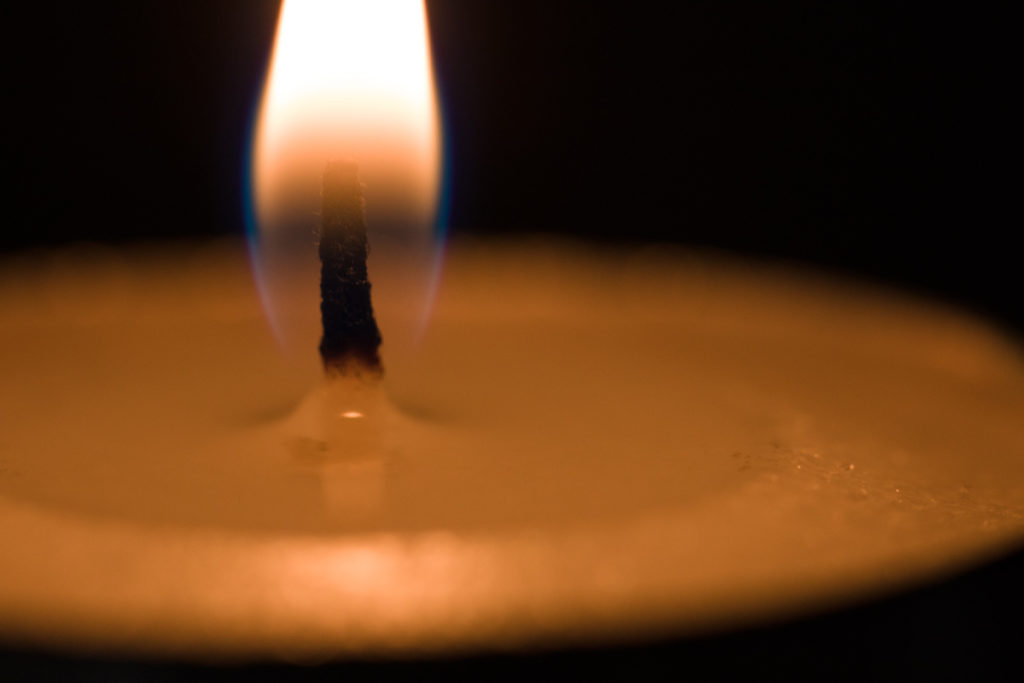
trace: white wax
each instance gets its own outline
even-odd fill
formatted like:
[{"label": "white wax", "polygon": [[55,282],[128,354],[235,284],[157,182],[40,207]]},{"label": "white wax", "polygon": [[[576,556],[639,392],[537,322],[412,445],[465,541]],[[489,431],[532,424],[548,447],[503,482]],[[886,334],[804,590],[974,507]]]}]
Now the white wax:
[{"label": "white wax", "polygon": [[1024,527],[1024,369],[1018,347],[964,314],[894,295],[789,271],[658,249],[613,252],[542,243],[462,246],[451,251],[431,326],[419,347],[406,340],[417,314],[400,295],[401,273],[373,272],[387,371],[381,391],[353,399],[363,416],[325,429],[318,417],[316,342],[300,365],[286,361],[266,328],[239,245],[168,249],[159,253],[78,252],[26,255],[0,269],[0,555],[0,631],[6,638],[204,656],[313,656],[508,647],[705,629],[843,602],[958,568],[1020,541]]}]

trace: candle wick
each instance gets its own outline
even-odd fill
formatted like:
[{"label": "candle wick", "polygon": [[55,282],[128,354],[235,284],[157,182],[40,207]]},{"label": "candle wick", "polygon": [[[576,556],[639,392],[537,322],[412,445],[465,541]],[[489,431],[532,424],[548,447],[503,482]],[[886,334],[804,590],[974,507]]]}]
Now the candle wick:
[{"label": "candle wick", "polygon": [[372,308],[367,268],[368,246],[363,189],[358,176],[358,165],[349,161],[330,161],[323,174],[322,218],[318,252],[321,262],[321,310],[323,333],[319,348],[327,375],[381,375],[382,369],[379,353],[381,337]]}]

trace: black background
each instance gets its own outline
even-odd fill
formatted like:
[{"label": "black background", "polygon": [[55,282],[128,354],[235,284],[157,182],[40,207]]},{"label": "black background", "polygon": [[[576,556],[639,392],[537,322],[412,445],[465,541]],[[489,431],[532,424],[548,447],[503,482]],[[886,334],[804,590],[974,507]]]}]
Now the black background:
[{"label": "black background", "polygon": [[[1024,327],[1015,236],[1021,222],[1013,170],[1019,165],[1010,102],[1019,87],[1010,17],[976,5],[820,2],[687,3],[429,0],[436,73],[448,134],[452,235],[485,235],[544,231],[613,242],[670,241],[804,263],[884,281],[963,304],[1019,332]],[[115,242],[243,233],[245,149],[273,37],[279,3],[270,0],[194,1],[95,0],[90,2],[5,3],[0,12],[0,76],[3,86],[0,252],[77,241]],[[719,638],[531,659],[535,668],[589,666],[593,669],[669,661],[704,678],[746,670],[764,665],[778,671],[910,675],[974,671],[992,677],[1019,669],[1020,601],[1013,588],[1024,562],[1019,554],[982,572],[917,594],[810,622]],[[35,667],[85,667],[84,661],[10,650],[8,661]],[[509,660],[463,663],[463,672],[508,667]],[[135,675],[133,664],[105,662],[105,675]]]},{"label": "black background", "polygon": [[[448,132],[452,234],[547,231],[607,240],[665,240],[806,262],[890,281],[970,305],[1020,329],[1024,323],[1018,302],[1018,256],[1011,240],[1021,221],[1010,170],[1018,165],[1010,102],[1017,89],[1011,18],[974,5],[820,2],[685,3],[431,0],[428,4],[437,75]],[[4,91],[1,249],[78,240],[112,241],[242,232],[245,148],[273,36],[278,3],[272,0],[194,1],[98,0],[91,2],[5,3],[0,58]]]}]

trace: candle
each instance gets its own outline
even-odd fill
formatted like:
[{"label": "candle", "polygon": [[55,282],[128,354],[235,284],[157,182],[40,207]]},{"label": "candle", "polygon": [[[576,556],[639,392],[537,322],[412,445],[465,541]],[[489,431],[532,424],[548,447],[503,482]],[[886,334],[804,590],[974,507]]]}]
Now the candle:
[{"label": "candle", "polygon": [[[316,656],[562,643],[621,634],[695,630],[849,599],[957,568],[1019,540],[1022,529],[1020,412],[1024,398],[1024,376],[1016,349],[993,332],[950,311],[805,275],[710,258],[640,250],[624,255],[556,245],[514,244],[453,247],[431,328],[420,350],[387,353],[387,412],[367,415],[366,450],[325,454],[305,443],[295,410],[320,372],[315,357],[302,373],[279,354],[250,288],[243,250],[229,244],[188,253],[60,254],[49,263],[8,263],[1,288],[4,434],[0,540],[9,549],[0,562],[2,630],[25,638],[169,653]],[[401,321],[404,303],[379,299],[382,331]]]},{"label": "candle", "polygon": [[[1024,393],[1018,348],[974,319],[922,302],[823,278],[696,253],[629,248],[611,251],[546,241],[454,245],[423,337],[424,297],[435,261],[421,253],[409,257],[383,239],[371,262],[387,372],[380,388],[320,383],[314,284],[286,250],[309,248],[308,230],[283,246],[266,234],[257,253],[263,302],[253,292],[241,244],[115,252],[72,250],[7,260],[0,285],[0,415],[0,542],[13,551],[0,560],[0,629],[7,638],[65,646],[99,645],[133,652],[290,658],[478,650],[696,632],[841,603],[947,573],[1019,542],[1022,530],[1020,411]],[[417,227],[433,202],[436,138],[401,140],[425,153],[383,193],[384,223]],[[264,324],[269,307],[279,340]]]}]

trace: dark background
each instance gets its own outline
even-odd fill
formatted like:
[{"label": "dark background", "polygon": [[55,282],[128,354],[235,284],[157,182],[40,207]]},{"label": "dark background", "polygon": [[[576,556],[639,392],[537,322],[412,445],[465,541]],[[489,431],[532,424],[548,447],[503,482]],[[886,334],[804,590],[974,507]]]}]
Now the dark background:
[{"label": "dark background", "polygon": [[[830,2],[608,2],[431,0],[428,4],[438,80],[448,132],[452,233],[547,231],[607,240],[665,240],[800,261],[879,278],[964,303],[1021,330],[1019,259],[1010,239],[1022,220],[1009,170],[1019,166],[1009,102],[1018,89],[1011,18],[976,5]],[[0,249],[81,240],[113,241],[243,232],[244,153],[276,22],[277,0],[192,1],[4,2],[0,56],[3,89],[3,220]]]},{"label": "dark background", "polygon": [[[804,263],[887,282],[963,304],[1018,332],[1024,328],[1015,234],[1022,220],[1011,172],[1020,160],[1009,102],[1019,88],[1011,18],[978,5],[820,2],[616,2],[429,0],[437,81],[447,129],[451,234],[458,236],[548,231],[610,242],[670,241]],[[0,10],[0,82],[3,86],[0,252],[79,241],[113,242],[243,233],[245,148],[273,36],[279,3],[271,0],[193,1],[95,0],[7,3]],[[854,678],[866,673],[888,677],[1001,677],[1020,670],[1022,600],[1015,589],[1024,561],[1019,553],[976,573],[918,592],[808,621],[719,637],[527,658],[493,659],[405,668],[370,663],[354,673],[383,675],[562,671],[615,673],[662,664],[704,679],[758,671]],[[109,677],[197,675],[191,668],[149,668],[116,659],[95,660],[8,649],[0,664]],[[249,674],[275,678],[283,673],[262,669]]]}]

